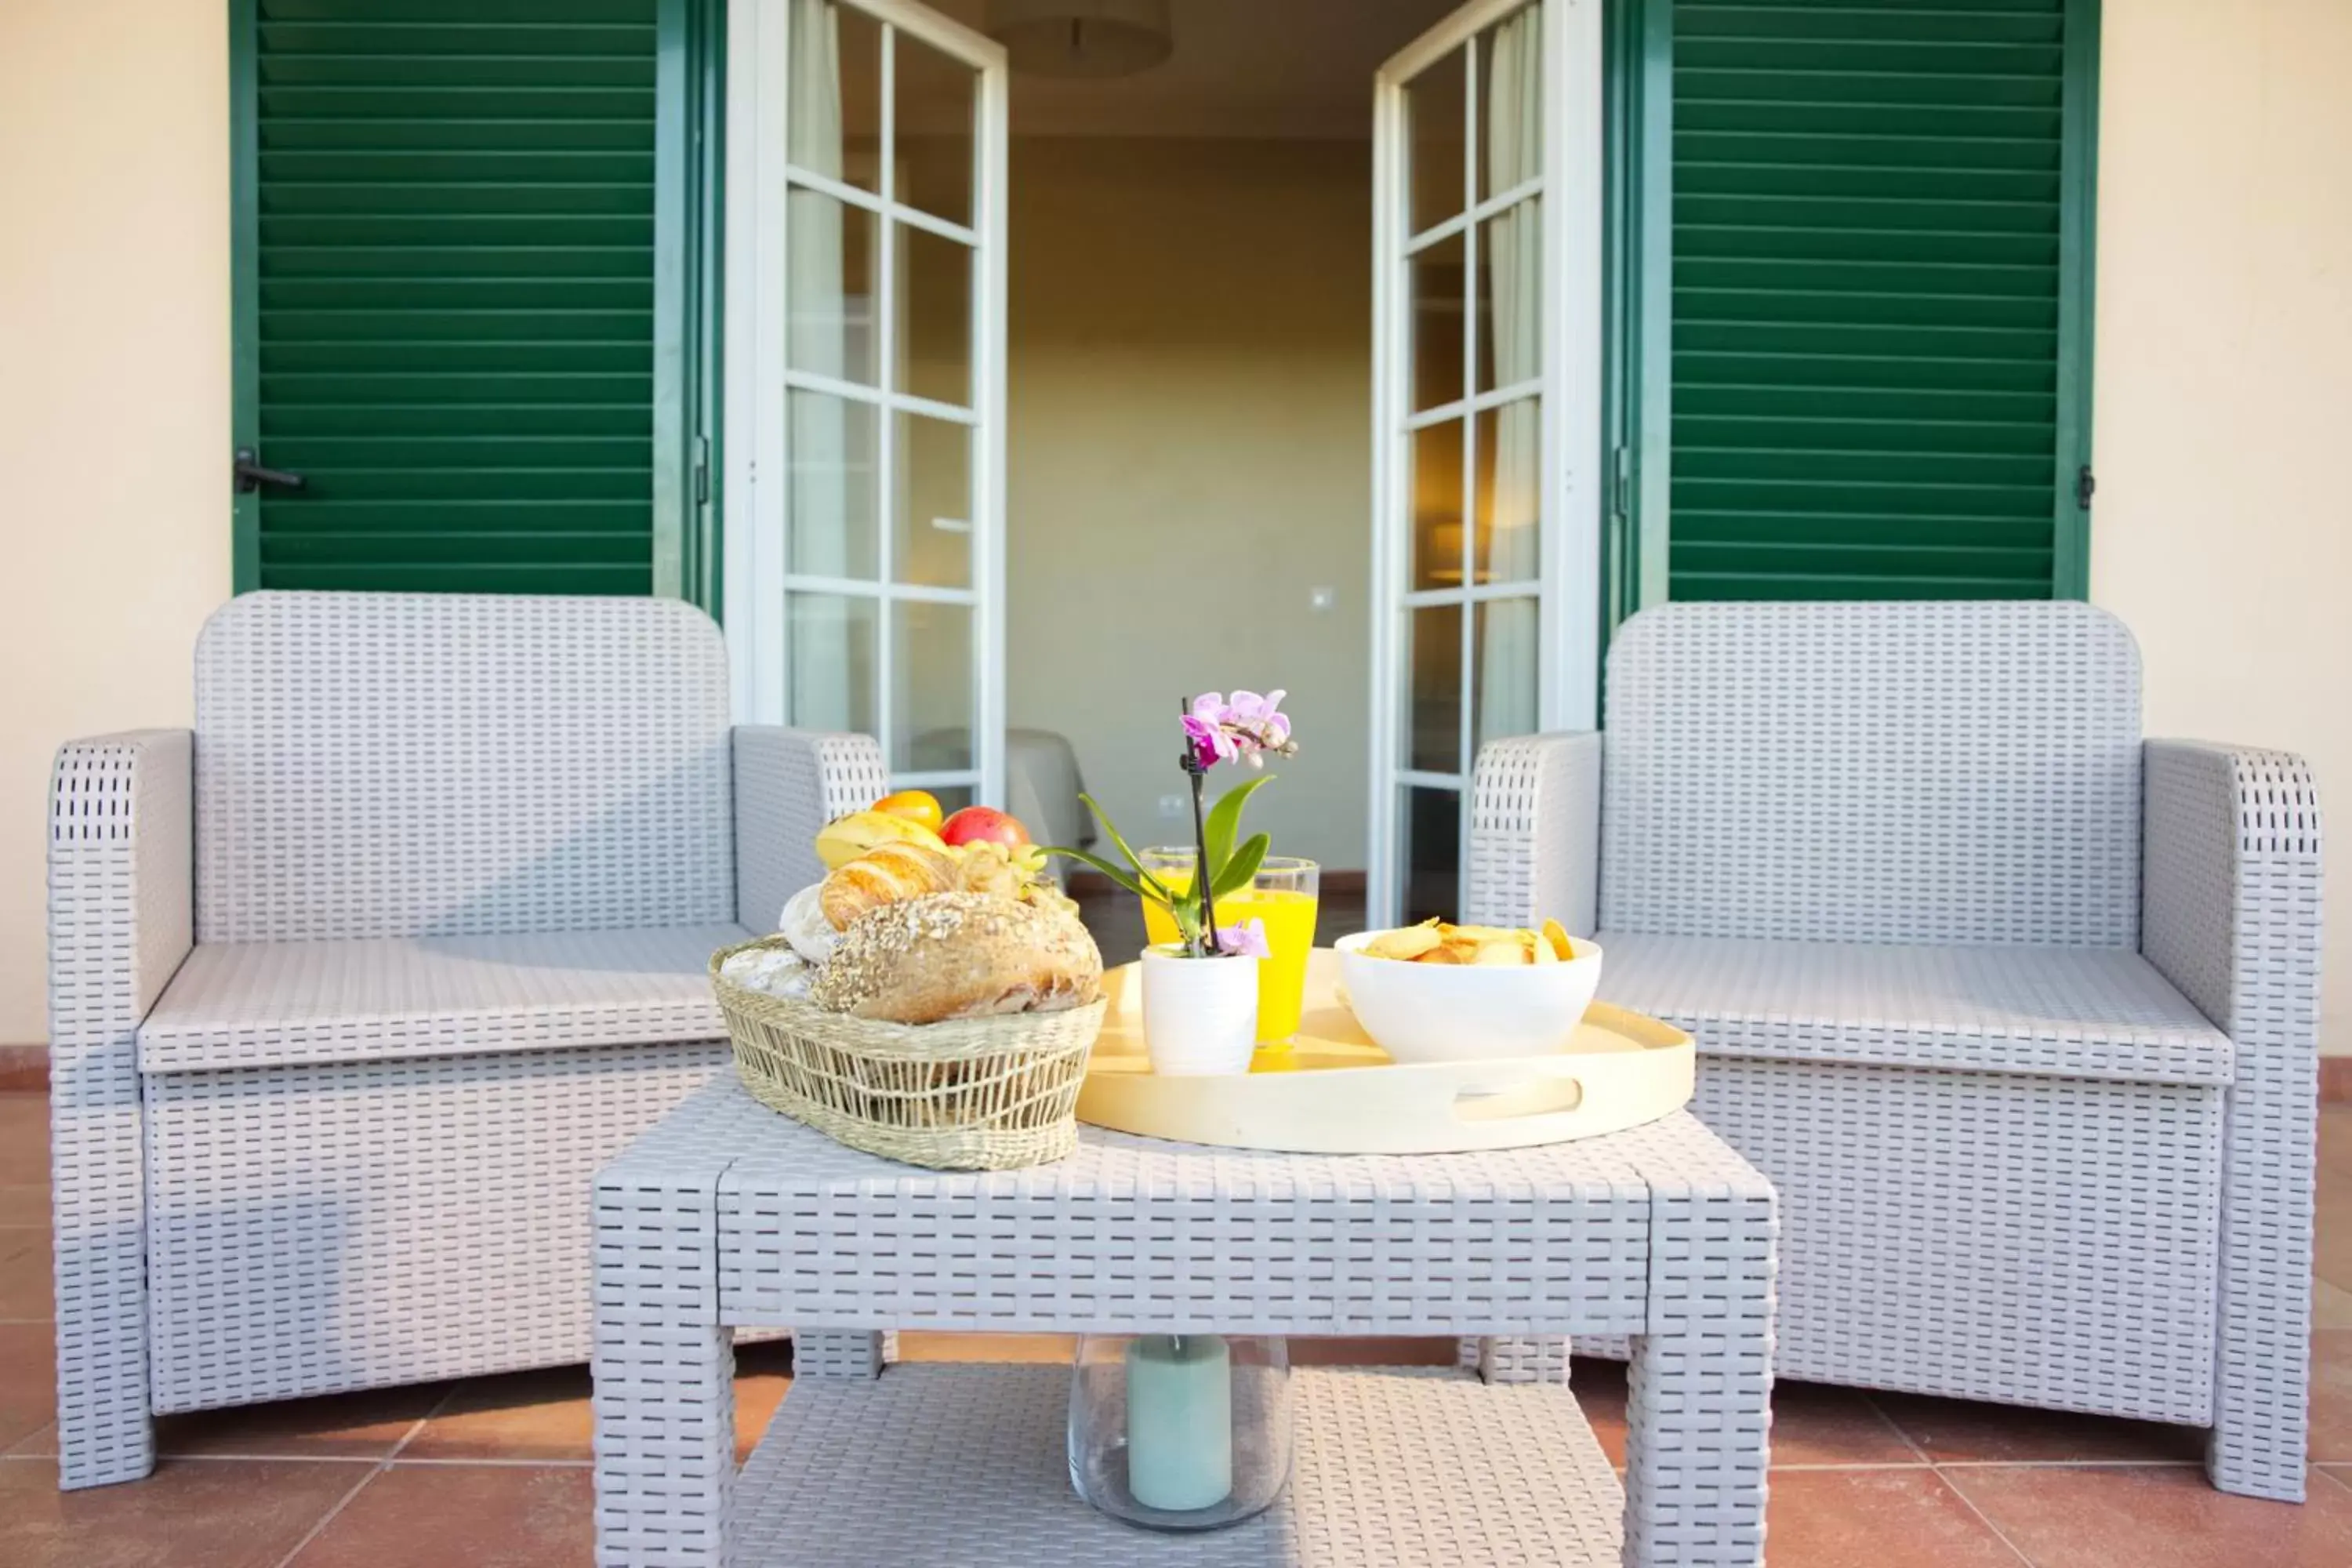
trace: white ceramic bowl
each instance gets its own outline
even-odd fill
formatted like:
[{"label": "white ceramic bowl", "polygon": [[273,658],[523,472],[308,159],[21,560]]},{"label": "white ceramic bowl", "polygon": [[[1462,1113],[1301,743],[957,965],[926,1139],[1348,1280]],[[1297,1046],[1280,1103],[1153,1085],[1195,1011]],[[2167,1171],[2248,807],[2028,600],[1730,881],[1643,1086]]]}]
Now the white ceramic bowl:
[{"label": "white ceramic bowl", "polygon": [[1399,1064],[1473,1060],[1548,1054],[1566,1047],[1595,994],[1601,971],[1602,949],[1586,938],[1575,938],[1576,958],[1560,963],[1516,966],[1465,966],[1421,963],[1369,956],[1360,950],[1380,931],[1347,935],[1337,942],[1349,1004],[1365,1032]]}]

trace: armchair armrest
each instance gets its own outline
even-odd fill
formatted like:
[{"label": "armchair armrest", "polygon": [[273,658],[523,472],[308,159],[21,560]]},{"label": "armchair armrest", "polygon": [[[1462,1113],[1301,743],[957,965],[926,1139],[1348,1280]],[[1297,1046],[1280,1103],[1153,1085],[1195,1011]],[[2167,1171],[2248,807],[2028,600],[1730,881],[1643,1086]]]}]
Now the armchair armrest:
[{"label": "armchair armrest", "polygon": [[143,1477],[152,1462],[146,1356],[142,1130],[135,1040],[138,1027],[193,945],[192,736],[182,729],[128,732],[68,742],[58,753],[53,770],[48,824],[48,984],[60,1484],[71,1489]]},{"label": "armchair armrest", "polygon": [[816,833],[828,820],[868,806],[887,790],[887,773],[878,743],[863,734],[818,732],[775,726],[740,725],[733,728],[734,803],[738,922],[755,931],[772,931],[786,900],[824,874],[812,845]]},{"label": "armchair armrest", "polygon": [[1557,917],[1574,935],[1591,936],[1597,925],[1603,736],[1595,731],[1511,738],[1489,742],[1479,751],[1472,787],[1465,922],[1517,926]]},{"label": "armchair armrest", "polygon": [[2307,763],[2289,753],[2177,741],[2150,741],[2145,745],[2142,954],[2233,1040],[2236,1066],[2223,1131],[2218,1340],[2210,1466],[2217,1486],[2253,1495],[2297,1500],[2303,1496],[2313,1237],[2321,906],[2321,826],[2317,795]]}]

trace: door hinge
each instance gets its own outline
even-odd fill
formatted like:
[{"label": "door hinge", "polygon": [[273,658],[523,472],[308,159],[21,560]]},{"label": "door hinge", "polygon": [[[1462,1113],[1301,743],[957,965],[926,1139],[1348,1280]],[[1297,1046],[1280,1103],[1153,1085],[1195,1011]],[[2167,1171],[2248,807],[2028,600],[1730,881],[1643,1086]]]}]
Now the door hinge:
[{"label": "door hinge", "polygon": [[2074,488],[2074,496],[2078,508],[2086,510],[2091,507],[2095,489],[2095,478],[2090,466],[2084,465],[2079,468]]},{"label": "door hinge", "polygon": [[694,502],[698,505],[708,504],[710,497],[709,470],[710,446],[708,437],[698,437],[694,438],[692,461]]},{"label": "door hinge", "polygon": [[1629,518],[1632,513],[1633,463],[1631,448],[1623,445],[1612,448],[1611,456],[1609,510],[1612,516],[1621,519]]}]

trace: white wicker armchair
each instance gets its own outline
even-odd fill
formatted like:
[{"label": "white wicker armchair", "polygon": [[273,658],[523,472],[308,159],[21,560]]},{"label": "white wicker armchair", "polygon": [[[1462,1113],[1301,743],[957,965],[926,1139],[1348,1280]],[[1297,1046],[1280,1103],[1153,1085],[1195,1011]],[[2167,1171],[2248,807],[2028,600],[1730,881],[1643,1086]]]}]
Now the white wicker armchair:
[{"label": "white wicker armchair", "polygon": [[152,1468],[153,1414],[585,1359],[589,1344],[589,1180],[597,1168],[728,1059],[704,969],[712,950],[771,926],[789,892],[819,873],[809,841],[824,818],[868,804],[885,785],[870,739],[729,725],[727,662],[716,626],[674,601],[256,593],[215,614],[197,647],[195,730],[141,731],[68,743],[56,761],[50,826],[50,1006],[60,1483],[68,1489],[136,1479]]},{"label": "white wicker armchair", "polygon": [[1605,946],[1604,996],[1691,1029],[1704,1052],[1695,1110],[1779,1185],[1784,1205],[1777,1369],[1788,1376],[2133,1416],[2210,1427],[2209,1473],[2225,1491],[2300,1500],[2305,1478],[2320,931],[2320,818],[2308,767],[2288,753],[2140,738],[2138,651],[2119,622],[2081,604],[1669,605],[1628,621],[1609,658],[1608,731],[1496,742],[1479,756],[1472,812],[1469,919],[1517,923],[1552,913]]}]

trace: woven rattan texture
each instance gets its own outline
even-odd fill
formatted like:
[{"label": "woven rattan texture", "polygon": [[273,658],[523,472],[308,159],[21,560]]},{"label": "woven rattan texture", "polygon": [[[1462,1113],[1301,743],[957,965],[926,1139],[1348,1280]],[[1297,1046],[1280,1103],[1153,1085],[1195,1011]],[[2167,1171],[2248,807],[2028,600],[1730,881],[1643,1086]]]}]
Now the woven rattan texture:
[{"label": "woven rattan texture", "polygon": [[196,655],[197,933],[204,942],[467,934],[706,923],[734,919],[728,673],[721,639],[709,617],[675,600],[258,592],[234,598],[206,624]]},{"label": "woven rattan texture", "polygon": [[[68,1488],[139,1479],[152,1466],[152,1413],[574,1360],[587,1348],[585,1182],[591,1171],[727,1059],[703,968],[711,948],[738,939],[731,841],[740,820],[774,879],[814,872],[806,839],[838,807],[869,800],[878,767],[870,740],[765,731],[752,746],[759,800],[739,818],[730,808],[723,671],[708,623],[676,606],[265,595],[223,612],[205,643],[199,710],[226,722],[236,745],[165,731],[69,742],[58,755],[50,814],[50,988],[60,1481]],[[630,887],[580,900],[492,889],[499,920],[570,917],[593,932],[409,932],[410,939],[342,940],[342,913],[404,907],[406,881],[447,889],[446,868],[488,843],[529,871],[616,877]],[[325,903],[264,912],[259,936],[282,914],[304,942],[189,948],[195,921],[196,773],[204,771],[211,860],[251,856],[262,885],[321,868],[318,845],[268,839],[316,828],[372,833],[365,856],[333,858]],[[632,850],[660,861],[640,880],[624,855],[566,862],[583,824],[594,836],[646,826]],[[616,930],[608,917],[631,905],[709,907],[698,929]],[[553,737],[509,711],[542,695],[589,730]],[[172,986],[142,1079],[139,1035]],[[273,797],[247,810],[226,796],[248,783]],[[605,697],[644,710],[607,716]]]},{"label": "woven rattan texture", "polygon": [[1652,1189],[1634,1156],[1646,1150],[1670,1171],[1679,1151],[1715,1142],[1683,1116],[1611,1139],[1533,1150],[1426,1158],[1313,1156],[1192,1148],[1084,1127],[1071,1159],[1021,1172],[970,1174],[918,1173],[778,1121],[730,1084],[709,1138],[740,1150],[719,1184],[722,1308],[730,1321],[1017,1331],[1207,1330],[1244,1321],[1277,1333],[1427,1333],[1464,1321],[1500,1333],[1567,1314],[1601,1331],[1641,1330]]},{"label": "woven rattan texture", "polygon": [[1664,605],[1627,621],[1611,648],[1600,897],[1601,927],[1640,932],[1858,942],[2137,945],[2140,857],[2139,659],[2121,623],[2085,604]]},{"label": "woven rattan texture", "polygon": [[868,806],[889,788],[879,743],[865,735],[816,733],[764,726],[739,726],[734,732],[737,895],[737,920],[753,931],[775,931],[782,907],[792,895],[825,875],[813,846],[816,833],[828,821]]},{"label": "woven rattan texture", "polygon": [[[1603,740],[1598,732],[1498,740],[1481,749],[1472,801],[1465,922],[1517,926],[1556,918],[1575,936],[1591,936],[1597,930],[1600,813],[1601,801]],[[1555,851],[1540,856],[1527,853],[1535,843]]]},{"label": "woven rattan texture", "polygon": [[74,1489],[137,1479],[152,1468],[153,1451],[147,1394],[144,1154],[134,1036],[138,1024],[189,950],[192,916],[190,826],[191,739],[185,731],[153,731],[75,742],[59,750],[53,773],[48,826],[48,973],[52,1185],[60,1485]]},{"label": "woven rattan texture", "polygon": [[957,1564],[963,1568],[1481,1568],[1485,1563],[1615,1568],[1620,1561],[1622,1489],[1566,1387],[1491,1389],[1461,1376],[1419,1371],[1302,1370],[1294,1374],[1297,1438],[1291,1486],[1267,1512],[1241,1526],[1202,1536],[1156,1535],[1099,1515],[1072,1491],[1063,1454],[1069,1373],[1057,1368],[904,1366],[872,1387],[795,1385],[738,1484],[740,1563],[835,1568],[854,1564]]},{"label": "woven rattan texture", "polygon": [[1608,1000],[1667,1021],[1695,1035],[1706,1054],[1974,1068],[2147,1083],[2228,1084],[2233,1072],[2231,1041],[2139,954],[2114,949],[1927,946],[1649,936],[1602,931]]},{"label": "woven rattan texture", "polygon": [[1065,1158],[1076,1145],[1075,1106],[1106,1005],[908,1026],[829,1013],[806,1001],[767,994],[733,984],[722,972],[735,953],[780,946],[784,939],[773,936],[722,950],[709,958],[709,984],[725,1015],[740,1079],[749,1093],[765,1106],[853,1148],[934,1169],[1010,1170]]},{"label": "woven rattan texture", "polygon": [[[2141,903],[2131,942],[2103,942],[2063,900],[2045,949],[2022,948],[1999,994],[1967,977],[1983,953],[1919,959],[1900,948],[1749,942],[1710,942],[1608,932],[1603,994],[1691,1027],[1704,1054],[1695,1110],[1774,1177],[1788,1205],[1780,1368],[1790,1375],[2211,1425],[2209,1471],[2223,1489],[2276,1499],[2301,1497],[2306,1415],[2318,966],[2322,938],[2319,803],[2306,765],[2287,753],[2158,740],[2135,752],[2144,769]],[[1607,909],[1628,819],[1616,810],[1623,734],[1611,735],[1601,835],[1576,811],[1547,818],[1526,805],[1552,771],[1590,769],[1589,737],[1529,737],[1487,747],[1475,791],[1473,815],[1491,841],[1473,847],[1472,867],[1537,867],[1471,891],[1484,919],[1520,924],[1540,916],[1534,888],[1568,885],[1598,864]],[[1714,723],[1654,712],[1675,703],[1733,703],[1738,683],[1633,686],[1612,675],[1612,725]],[[1635,652],[1654,675],[1731,656],[1707,610],[1641,620],[1652,643],[1693,637],[1698,650]],[[2044,626],[2000,658],[2088,658],[2069,679],[2109,684],[2120,654],[2097,632],[2080,647]],[[1759,734],[1732,718],[1749,752],[1801,750],[1821,741],[1817,725]],[[2017,606],[1995,616],[1984,637],[2045,616],[2062,629],[2079,608]],[[2021,678],[2021,724],[2048,728],[2050,697],[2041,675]],[[1927,693],[1905,732],[1952,705],[1964,729],[1982,721],[1967,699]],[[1942,611],[1909,605],[1854,613],[1852,627],[1877,637],[1872,616],[1937,617]],[[1741,657],[1760,667],[1786,658],[1787,640],[1759,636]],[[2131,945],[2179,996],[2166,998],[2125,962]],[[2067,875],[2094,863],[2080,846],[2050,852]],[[1904,884],[1936,922],[1938,885]],[[1971,1023],[1958,1060],[1943,1057],[1956,1018]],[[2226,1055],[2200,1041],[2191,1009],[2222,1036]],[[1885,683],[1848,664],[1845,679],[1864,694]],[[1877,943],[1917,941],[1893,928],[1857,933]],[[2041,755],[2030,739],[1993,747],[1999,755]],[[1988,883],[2016,873],[1996,857],[1978,875]],[[1713,788],[1736,793],[1748,782],[1718,769]],[[2137,812],[2142,795],[2115,791],[2118,814]],[[1895,720],[1883,702],[1860,701],[1853,711]],[[2108,995],[2078,983],[2105,967]],[[1897,1008],[1886,982],[1908,974]],[[2067,984],[2025,987],[2037,972]]]},{"label": "woven rattan texture", "polygon": [[141,1065],[147,1072],[719,1038],[726,1027],[709,991],[706,969],[712,951],[743,941],[742,928],[728,923],[645,930],[199,945],[138,1032]]},{"label": "woven rattan texture", "polygon": [[156,1075],[147,1082],[151,1131],[149,1251],[154,1408],[164,1412],[578,1360],[589,1350],[589,1184],[599,1164],[711,1075],[726,1058],[723,1045],[706,1043]]},{"label": "woven rattan texture", "polygon": [[[1069,1162],[1018,1173],[940,1174],[891,1165],[776,1120],[722,1077],[604,1169],[596,1180],[597,1561],[606,1568],[762,1561],[724,1539],[733,1495],[730,1325],[794,1321],[821,1346],[887,1325],[1101,1331],[1149,1328],[1263,1332],[1627,1331],[1633,1336],[1623,1563],[1757,1565],[1761,1561],[1776,1215],[1769,1184],[1687,1115],[1554,1149],[1414,1159],[1259,1155],[1088,1132]],[[1486,1505],[1519,1507],[1524,1496],[1483,1476],[1436,1488],[1402,1473],[1387,1489],[1348,1477],[1339,1533],[1414,1562],[1413,1527],[1485,1489]],[[812,1380],[792,1395],[856,1426],[818,1447],[864,1455],[874,1472],[927,1437],[879,1441],[896,1392],[917,1388],[901,1368],[872,1380]],[[1530,1403],[1422,1420],[1428,1462]],[[785,1488],[836,1501],[840,1491],[753,1462],[754,1513],[782,1506]],[[1387,1451],[1374,1426],[1335,1417],[1340,1447]],[[1479,1397],[1542,1401],[1557,1389],[1446,1384]],[[896,1489],[907,1511],[940,1509],[950,1486]],[[878,1357],[869,1337],[835,1356],[864,1373]],[[1517,1443],[1516,1465],[1545,1462],[1546,1445]],[[1480,1559],[1475,1537],[1439,1549]],[[964,1552],[987,1552],[989,1537],[966,1535]]]},{"label": "woven rattan texture", "polygon": [[2221,1186],[2221,1090],[2191,1087],[2061,1081],[2032,1077],[1744,1059],[1706,1060],[1692,1110],[1773,1178],[1783,1194],[1779,1371],[1790,1377],[2188,1423],[2210,1420],[2217,1258],[2211,1237]]},{"label": "woven rattan texture", "polygon": [[2215,1355],[2215,1414],[2208,1463],[2218,1485],[2255,1495],[2300,1500],[2305,1476],[2313,1243],[2317,1029],[2322,931],[2321,819],[2317,792],[2306,763],[2284,752],[2155,741],[2148,744],[2147,952],[2237,1043],[2237,1080],[2227,1100],[2220,1253],[2220,1326]]}]

